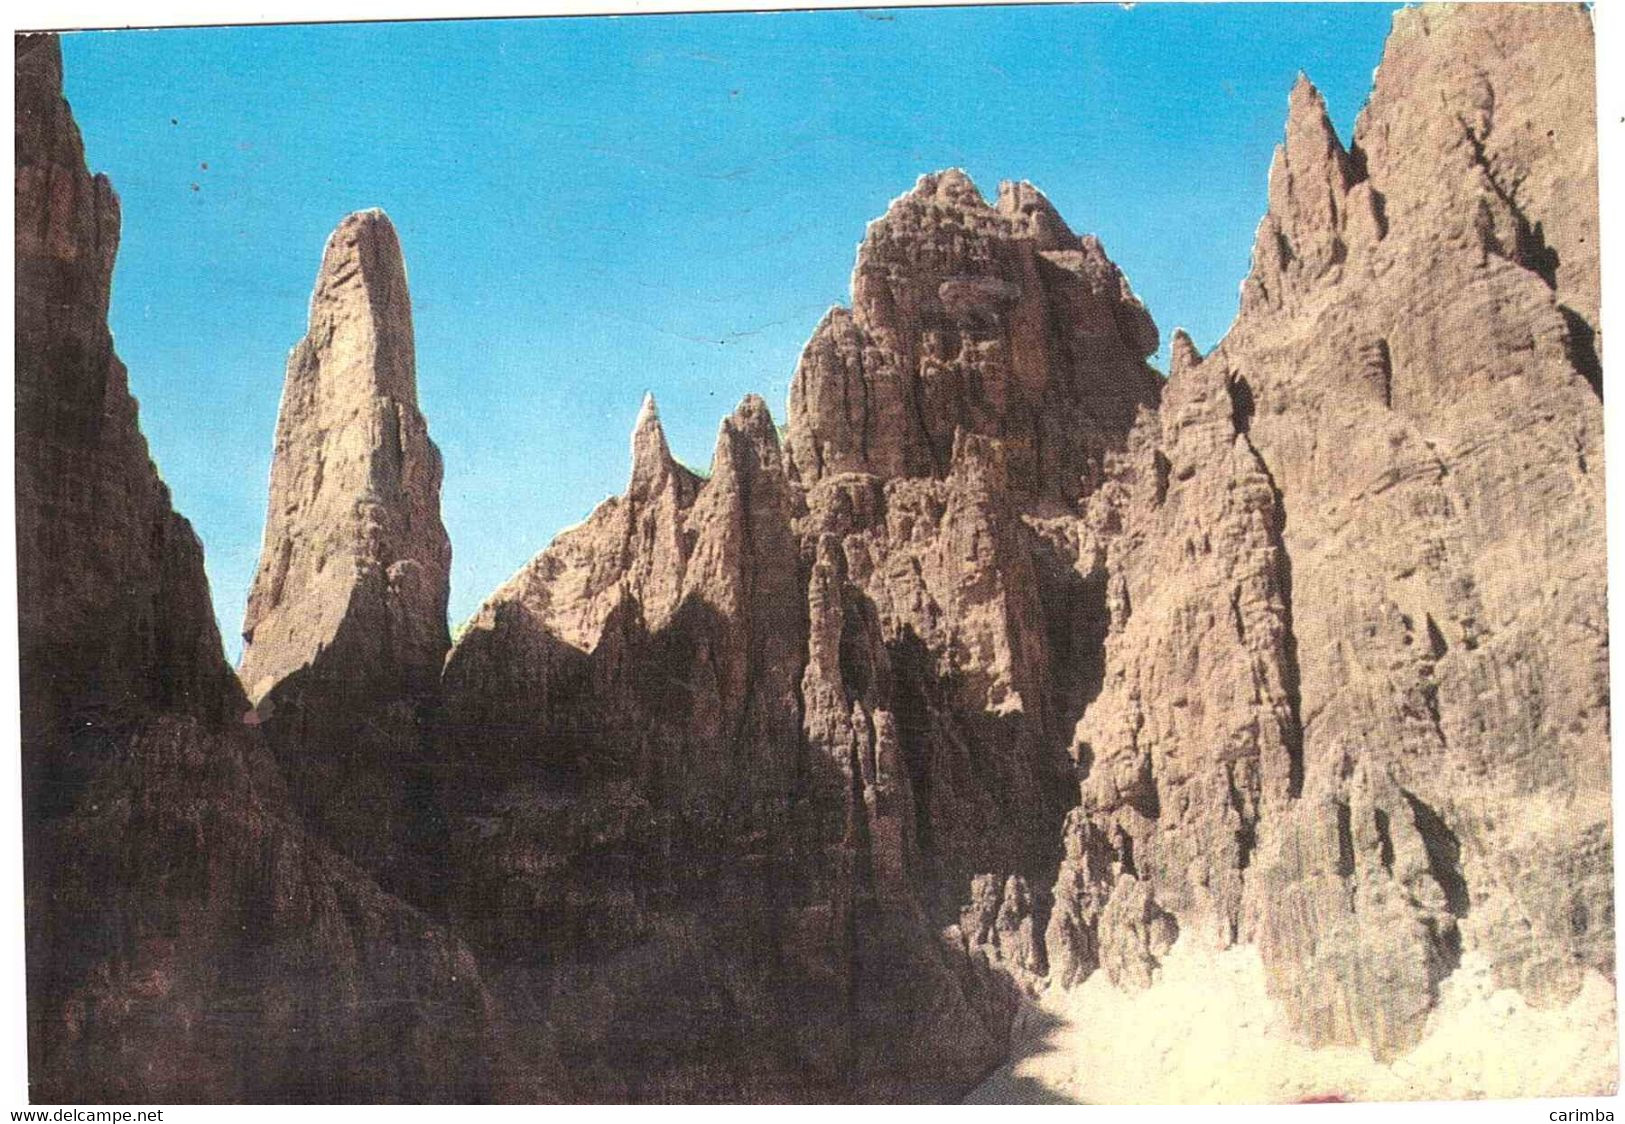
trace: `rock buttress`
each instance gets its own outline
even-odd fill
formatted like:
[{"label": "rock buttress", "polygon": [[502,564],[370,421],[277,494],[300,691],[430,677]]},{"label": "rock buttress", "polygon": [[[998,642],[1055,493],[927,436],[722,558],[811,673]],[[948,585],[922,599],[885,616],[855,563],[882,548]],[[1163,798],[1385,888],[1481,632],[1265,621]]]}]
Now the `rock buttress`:
[{"label": "rock buttress", "polygon": [[88,174],[76,125],[61,94],[61,59],[56,37],[34,35],[16,39],[16,391],[29,1047],[30,1096],[39,1101],[201,1102],[466,1100],[490,1098],[502,1089],[504,1047],[473,954],[443,927],[382,891],[366,875],[305,832],[263,740],[239,721],[248,706],[220,650],[198,539],[172,507],[137,424],[137,410],[105,324],[119,226],[117,201],[105,179]]},{"label": "rock buttress", "polygon": [[[394,227],[381,211],[350,214],[327,241],[310,306],[309,330],[289,358],[275,440],[264,543],[244,622],[245,646],[239,674],[305,816],[345,854],[403,891],[422,848],[432,843],[432,799],[421,765],[420,724],[436,703],[441,665],[450,644],[446,618],[451,547],[439,515],[442,462],[417,405],[412,319],[404,262]],[[433,895],[433,888],[411,887],[410,893]]]},{"label": "rock buttress", "polygon": [[1122,526],[1108,545],[1112,616],[1104,689],[1080,722],[1072,752],[1085,776],[1050,929],[1076,963],[1144,983],[1174,928],[1208,941],[1255,940],[1263,954],[1270,988],[1309,1043],[1365,1044],[1386,1060],[1416,1044],[1441,983],[1465,954],[1486,958],[1497,980],[1539,1003],[1559,1002],[1612,961],[1600,368],[1588,311],[1596,307],[1590,23],[1581,8],[1471,5],[1400,13],[1368,103],[1345,150],[1307,79],[1295,86],[1237,323],[1205,360],[1181,340],[1160,415],[1143,427],[1131,467],[1089,502],[1095,520]]},{"label": "rock buttress", "polygon": [[[629,489],[560,537],[483,606],[455,646],[446,668],[445,767],[467,777],[451,815],[454,862],[464,878],[452,912],[519,984],[511,1001],[546,1004],[586,1097],[705,1099],[940,1095],[998,1058],[1002,1040],[989,1011],[1010,1001],[963,956],[942,945],[916,898],[909,780],[893,730],[887,653],[872,604],[845,578],[843,558],[802,559],[792,517],[798,503],[766,405],[752,396],[722,423],[709,476],[702,481],[671,459],[652,404],[646,402],[633,435]],[[701,1032],[692,1012],[711,1011]]]}]

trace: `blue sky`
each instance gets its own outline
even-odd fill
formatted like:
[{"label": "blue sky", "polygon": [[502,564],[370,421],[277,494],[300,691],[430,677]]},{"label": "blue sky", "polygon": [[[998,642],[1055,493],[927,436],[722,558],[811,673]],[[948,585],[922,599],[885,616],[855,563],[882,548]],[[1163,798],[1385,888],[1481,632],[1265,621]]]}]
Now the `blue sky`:
[{"label": "blue sky", "polygon": [[1077,231],[1098,233],[1164,331],[1183,324],[1206,350],[1232,320],[1293,78],[1301,68],[1320,86],[1345,139],[1367,94],[1393,5],[1105,5],[851,11],[104,32],[64,36],[67,87],[94,168],[112,176],[125,217],[110,315],[156,462],[205,544],[216,607],[233,658],[263,522],[272,438],[286,354],[303,333],[310,289],[326,234],[351,209],[383,206],[402,235],[415,307],[420,400],[447,465],[442,507],[454,546],[452,617],[455,622],[552,538],[626,483],[629,433],[645,389],[655,391],[676,454],[693,465],[708,462],[719,419],[748,391],[763,394],[780,420],[798,352],[826,307],[846,301],[854,252],[865,225],[923,172],[960,165],[989,196],[1006,177],[1036,182]]}]

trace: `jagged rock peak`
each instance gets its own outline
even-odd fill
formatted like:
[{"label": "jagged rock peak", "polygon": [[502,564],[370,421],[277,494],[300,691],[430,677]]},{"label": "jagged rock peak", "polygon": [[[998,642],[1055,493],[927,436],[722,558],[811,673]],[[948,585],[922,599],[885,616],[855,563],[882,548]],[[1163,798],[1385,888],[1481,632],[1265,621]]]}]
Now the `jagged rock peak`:
[{"label": "jagged rock peak", "polygon": [[709,478],[702,490],[699,505],[709,509],[739,509],[738,516],[746,525],[763,518],[764,513],[747,509],[755,502],[770,504],[776,515],[788,516],[787,478],[776,426],[764,399],[750,393],[720,425]]},{"label": "jagged rock peak", "polygon": [[696,499],[687,525],[696,532],[696,543],[685,580],[685,592],[696,593],[717,604],[730,605],[742,595],[741,589],[761,586],[757,570],[765,567],[773,582],[784,582],[796,553],[790,534],[791,504],[789,486],[775,425],[764,400],[750,393],[720,425],[709,478]]},{"label": "jagged rock peak", "polygon": [[[1294,88],[1240,313],[1222,343],[1197,365],[1178,338],[1156,439],[1108,563],[1131,611],[1107,638],[1107,689],[1086,711],[1077,743],[1090,749],[1086,805],[1129,833],[1143,882],[1184,932],[1255,941],[1287,1021],[1313,1045],[1363,1043],[1384,1060],[1417,1044],[1448,976],[1471,956],[1536,1005],[1562,1003],[1615,961],[1611,928],[1563,921],[1613,913],[1606,839],[1608,718],[1600,367],[1583,309],[1596,307],[1595,273],[1583,262],[1596,217],[1591,28],[1584,11],[1550,5],[1466,5],[1401,12],[1348,150],[1336,139],[1320,96],[1305,79]],[[1158,748],[1223,744],[1225,737],[1177,732],[1194,717],[1175,684],[1186,668],[1236,682],[1244,666],[1251,692],[1204,688],[1200,721],[1247,734],[1208,758]],[[1091,914],[1090,883],[1074,880],[1072,899]],[[1235,627],[1212,627],[1229,603]],[[1205,869],[1186,860],[1198,837]],[[1563,806],[1557,819],[1528,809]],[[1508,672],[1539,665],[1538,679]],[[1342,658],[1355,635],[1360,658]]]},{"label": "jagged rock peak", "polygon": [[1323,97],[1306,75],[1300,73],[1290,93],[1284,139],[1277,148],[1269,176],[1269,209],[1292,244],[1294,255],[1322,271],[1333,253],[1332,243],[1340,223],[1340,210],[1350,182],[1349,158],[1331,123]]},{"label": "jagged rock peak", "polygon": [[449,642],[445,616],[449,587],[450,545],[439,514],[442,462],[417,405],[411,309],[399,239],[384,212],[371,210],[347,216],[327,241],[312,300],[308,333],[290,355],[276,435],[264,546],[244,622],[246,644],[240,674],[255,700],[320,656],[336,676],[344,669],[409,692],[434,683]]},{"label": "jagged rock peak", "polygon": [[[1271,170],[1270,204],[1277,209],[1290,198],[1302,206],[1328,204],[1346,192],[1354,180],[1349,155],[1331,122],[1324,98],[1305,73],[1300,72],[1290,93],[1284,139]],[[1330,220],[1335,218],[1335,212],[1320,212],[1316,215]]]},{"label": "jagged rock peak", "polygon": [[[297,814],[258,730],[243,723],[245,700],[222,651],[199,541],[171,503],[138,425],[137,407],[104,322],[119,230],[117,204],[105,177],[91,175],[61,86],[62,64],[55,36],[20,36],[16,49],[16,474],[23,821],[27,854],[28,1081],[35,1097],[83,1096],[101,1101],[491,1100],[502,1042],[471,951],[442,926],[391,896],[324,845],[309,818]],[[308,754],[348,752],[351,742],[310,743]]]},{"label": "jagged rock peak", "polygon": [[1176,328],[1172,336],[1170,347],[1171,353],[1170,378],[1201,364],[1202,356],[1188,333],[1182,328]]},{"label": "jagged rock peak", "polygon": [[327,240],[311,303],[310,339],[326,332],[341,333],[347,321],[360,320],[372,326],[374,355],[372,363],[357,365],[356,371],[371,377],[377,392],[416,406],[415,356],[411,309],[404,258],[393,223],[380,208],[357,211],[344,218]]},{"label": "jagged rock peak", "polygon": [[1355,127],[1354,139],[1386,201],[1389,221],[1421,233],[1468,225],[1488,250],[1536,272],[1591,333],[1599,329],[1597,294],[1599,287],[1596,118],[1595,49],[1591,14],[1580,4],[1498,4],[1476,11],[1474,5],[1429,4],[1398,11],[1370,98]]},{"label": "jagged rock peak", "polygon": [[995,201],[991,206],[969,175],[960,168],[954,167],[920,176],[911,190],[893,201],[887,213],[922,203],[967,211],[991,218],[995,216],[1008,221],[1007,236],[1032,238],[1042,244],[1041,248],[1076,247],[1077,237],[1042,191],[1029,181],[1000,181]]},{"label": "jagged rock peak", "polygon": [[[203,570],[202,551],[189,523],[172,510],[169,492],[150,459],[138,422],[138,409],[106,322],[113,265],[120,234],[119,200],[107,178],[87,169],[81,135],[63,93],[60,42],[55,35],[32,34],[15,38],[15,328],[14,411],[19,628],[25,724],[44,714],[78,738],[87,730],[52,699],[93,685],[103,698],[102,715],[159,706],[212,717],[240,713],[241,700],[223,657]],[[30,734],[24,767],[31,786],[38,766],[56,753],[41,749]]]},{"label": "jagged rock peak", "polygon": [[628,494],[635,497],[646,497],[653,494],[662,482],[679,468],[671,454],[653,393],[646,393],[634,427],[631,440],[632,466]]},{"label": "jagged rock peak", "polygon": [[1305,72],[1300,70],[1289,93],[1285,146],[1296,164],[1308,164],[1300,155],[1307,153],[1316,159],[1332,163],[1347,171],[1347,153],[1331,122],[1328,108],[1323,95]]},{"label": "jagged rock peak", "polygon": [[792,476],[806,487],[833,473],[860,471],[883,477],[943,477],[950,467],[955,430],[1000,436],[1009,448],[1012,482],[1023,492],[1073,500],[1087,489],[1105,452],[1123,441],[1141,408],[1157,402],[1161,381],[1143,360],[1158,347],[1155,324],[1096,238],[1076,236],[1043,194],[1029,183],[1002,183],[995,206],[988,205],[964,171],[951,169],[924,176],[869,225],[853,271],[852,311],[827,314],[804,350],[791,388],[787,456]]},{"label": "jagged rock peak", "polygon": [[1000,183],[994,210],[1016,223],[1017,228],[1039,243],[1042,249],[1055,249],[1067,244],[1077,244],[1076,236],[1047,197],[1029,181],[1006,181]]},{"label": "jagged rock peak", "polygon": [[722,423],[725,428],[755,437],[773,437],[776,441],[776,431],[771,412],[764,399],[752,393],[745,396],[732,414]]},{"label": "jagged rock peak", "polygon": [[17,36],[15,54],[16,237],[18,255],[53,258],[90,274],[89,292],[98,299],[94,310],[105,318],[113,263],[119,239],[120,210],[117,196],[105,175],[90,173],[86,166],[81,134],[61,91],[63,74],[60,43],[56,35],[33,34]]},{"label": "jagged rock peak", "polygon": [[745,458],[756,463],[771,464],[777,468],[780,460],[778,433],[770,411],[764,400],[756,394],[747,394],[734,411],[720,423],[711,472],[712,485],[729,480]]},{"label": "jagged rock peak", "polygon": [[937,203],[987,211],[988,205],[979,190],[966,172],[956,167],[920,176],[911,192],[904,197],[932,201]]},{"label": "jagged rock peak", "polygon": [[1290,92],[1283,140],[1275,150],[1268,177],[1268,210],[1255,237],[1252,272],[1244,286],[1244,306],[1284,306],[1325,278],[1336,281],[1351,258],[1359,259],[1387,233],[1382,201],[1367,178],[1363,153],[1345,147],[1331,122],[1323,95],[1301,71]]}]

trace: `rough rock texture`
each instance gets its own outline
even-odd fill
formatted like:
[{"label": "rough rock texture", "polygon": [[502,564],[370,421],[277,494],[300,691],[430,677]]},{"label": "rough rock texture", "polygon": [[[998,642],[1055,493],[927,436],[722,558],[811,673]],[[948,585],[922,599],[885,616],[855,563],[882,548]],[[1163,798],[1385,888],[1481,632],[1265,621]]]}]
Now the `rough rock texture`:
[{"label": "rough rock texture", "polygon": [[[1291,577],[1281,543],[1282,513],[1271,478],[1244,433],[1237,432],[1228,387],[1195,376],[1197,359],[1187,336],[1175,334],[1173,369],[1160,411],[1107,487],[1092,497],[1084,524],[1101,530],[1107,549],[1108,658],[1102,690],[1078,723],[1071,749],[1084,776],[1081,807],[1068,819],[1068,855],[1057,893],[1070,904],[1051,917],[1062,979],[1077,980],[1102,963],[1103,946],[1127,941],[1128,947],[1105,966],[1114,979],[1145,983],[1158,954],[1139,937],[1156,935],[1137,920],[1171,910],[1160,930],[1203,924],[1221,945],[1236,939],[1241,919],[1243,878],[1256,843],[1259,819],[1296,789],[1300,757],[1295,645],[1290,614]],[[1101,915],[1126,908],[1127,931],[1114,931]]]},{"label": "rough rock texture", "polygon": [[[28,804],[57,811],[71,805],[86,774],[99,764],[95,730],[161,709],[212,720],[235,719],[235,682],[223,662],[197,539],[187,521],[171,510],[168,491],[151,466],[123,365],[114,352],[106,317],[119,230],[119,202],[106,178],[88,174],[77,127],[61,94],[61,63],[55,38],[28,37],[17,40],[15,214],[16,335],[15,446],[22,701],[29,738],[22,755]],[[100,715],[90,730],[74,719],[85,710]]]},{"label": "rough rock texture", "polygon": [[398,869],[414,865],[432,834],[423,822],[426,780],[420,773],[419,720],[433,707],[449,638],[446,620],[451,548],[438,511],[442,464],[417,405],[411,306],[399,241],[387,216],[374,209],[347,216],[328,240],[310,303],[309,331],[290,356],[277,426],[264,545],[245,615],[240,675],[303,813],[344,852],[393,886],[405,886],[422,872]]},{"label": "rough rock texture", "polygon": [[18,437],[34,1067],[52,1092],[94,1073],[110,1094],[644,1100],[929,1099],[965,1091],[1071,990],[1114,1012],[1116,988],[1177,997],[1209,965],[1246,968],[1232,993],[1267,995],[1297,1057],[1333,1046],[1398,1075],[1431,1026],[1458,1025],[1512,989],[1542,1028],[1577,1012],[1590,1045],[1613,957],[1591,18],[1582,8],[1474,5],[1401,12],[1352,145],[1343,146],[1306,78],[1294,88],[1236,324],[1206,358],[1178,332],[1166,382],[1144,363],[1159,335],[1120,271],[1028,184],[1005,184],[991,207],[959,171],[926,176],[868,229],[853,276],[853,305],[820,323],[795,373],[783,446],[764,402],[750,396],[722,423],[707,478],[676,464],[651,398],[637,416],[629,484],[492,594],[448,653],[438,460],[414,401],[410,316],[398,244],[380,213],[351,216],[331,240],[283,399],[263,564],[248,611],[243,696],[221,664],[197,547],[148,462],[104,323],[117,211],[108,188],[86,176],[48,39],[20,47]]},{"label": "rough rock texture", "polygon": [[446,786],[454,865],[461,877],[450,913],[500,968],[514,1005],[547,1013],[582,1096],[646,1100],[939,1095],[998,1059],[1009,989],[937,940],[916,897],[915,817],[892,706],[889,661],[874,608],[849,579],[832,539],[802,565],[791,518],[796,500],[767,407],[752,396],[722,423],[709,476],[702,482],[671,459],[652,402],[646,402],[634,430],[630,487],[557,540],[488,601],[463,632],[446,665],[442,770],[463,778]]},{"label": "rough rock texture", "polygon": [[[685,1022],[643,1021],[650,1039],[608,1058],[592,1026],[562,1031],[586,1073],[619,1067],[614,1095],[703,1097],[799,1089],[818,1096],[942,1095],[999,1057],[1020,989],[1036,987],[1048,973],[1044,936],[1063,820],[1077,793],[1065,745],[1094,678],[1107,618],[1098,554],[1077,530],[1073,497],[1093,488],[1160,386],[1143,357],[1156,346],[1156,328],[1094,239],[1078,239],[1031,186],[1006,185],[990,208],[960,172],[926,177],[868,232],[854,279],[855,313],[832,313],[809,346],[796,379],[784,452],[764,404],[751,397],[723,424],[706,481],[675,464],[648,401],[633,432],[631,484],[527,565],[476,613],[446,664],[442,771],[463,775],[447,805],[460,888],[452,913],[557,1021],[571,1019],[562,983],[592,968],[622,977],[600,1001],[622,1007],[621,992],[660,990],[736,1012],[719,1023],[767,1055],[719,1075],[695,1069],[708,1048]],[[686,959],[697,940],[717,947],[726,978],[716,983]],[[826,362],[849,342],[858,366]]]},{"label": "rough rock texture", "polygon": [[818,541],[831,536],[840,544],[851,579],[874,606],[890,654],[901,752],[910,772],[926,873],[953,883],[962,895],[975,874],[1023,872],[1054,849],[1054,829],[1071,800],[1068,768],[1046,719],[1052,706],[1048,638],[1035,555],[1040,543],[1012,501],[1002,447],[986,438],[960,435],[947,478],[880,479],[855,473],[831,477],[808,494],[802,535]]},{"label": "rough rock texture", "polygon": [[1237,323],[1205,360],[1181,341],[1159,415],[1141,429],[1126,469],[1090,501],[1090,517],[1122,523],[1107,549],[1112,611],[1105,688],[1079,724],[1073,754],[1087,773],[1058,893],[1069,905],[1050,931],[1070,949],[1072,979],[1114,938],[1156,951],[1133,930],[1112,937],[1108,914],[1124,891],[1149,897],[1207,942],[1256,941],[1272,993],[1310,1044],[1366,1044],[1382,1059],[1414,1047],[1442,983],[1468,949],[1536,1004],[1567,1001],[1588,969],[1609,972],[1613,959],[1600,374],[1596,350],[1595,199],[1590,18],[1580,8],[1472,6],[1400,13],[1352,147],[1345,151],[1307,79],[1295,86]]},{"label": "rough rock texture", "polygon": [[36,1101],[195,1101],[468,1099],[492,1096],[502,1086],[503,1048],[472,953],[442,926],[379,890],[365,875],[306,833],[258,733],[239,721],[249,707],[220,650],[197,538],[175,512],[150,460],[105,318],[119,229],[117,201],[105,179],[88,174],[77,129],[61,93],[61,59],[54,36],[24,36],[16,42],[16,399],[30,1084]]},{"label": "rough rock texture", "polygon": [[1131,424],[1139,407],[1156,404],[1160,381],[1143,360],[1158,348],[1157,328],[1097,239],[1074,235],[1045,197],[1029,184],[1005,182],[991,208],[963,172],[952,170],[925,176],[869,227],[852,277],[853,310],[833,309],[820,324],[802,357],[791,387],[788,450],[793,475],[808,487],[833,474],[860,470],[882,478],[947,475],[958,429],[1004,441],[1011,481],[1022,490],[1073,500],[1091,484],[1104,454]]},{"label": "rough rock texture", "polygon": [[[803,355],[791,388],[788,456],[803,498],[798,526],[804,558],[831,539],[840,546],[850,580],[873,605],[892,671],[892,724],[909,779],[918,874],[913,889],[950,943],[1030,989],[1049,973],[1045,939],[1062,820],[1078,796],[1064,748],[1082,707],[1099,687],[1099,645],[1108,620],[1099,544],[1077,519],[1076,501],[1100,488],[1140,415],[1156,407],[1161,381],[1143,360],[1157,344],[1156,328],[1096,239],[1073,235],[1045,198],[1029,184],[1004,184],[991,208],[961,172],[925,176],[868,230],[853,276],[853,311],[827,315]],[[810,723],[819,699],[806,696]]]}]

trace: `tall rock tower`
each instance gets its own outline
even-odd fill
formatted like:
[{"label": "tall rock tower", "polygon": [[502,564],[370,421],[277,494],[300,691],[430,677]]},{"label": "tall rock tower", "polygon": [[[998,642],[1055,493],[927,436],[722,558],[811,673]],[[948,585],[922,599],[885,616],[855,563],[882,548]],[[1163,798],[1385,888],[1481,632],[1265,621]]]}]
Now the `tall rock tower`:
[{"label": "tall rock tower", "polygon": [[240,722],[247,705],[222,651],[197,535],[172,505],[139,426],[139,410],[106,322],[120,223],[117,197],[105,176],[91,174],[63,87],[62,53],[55,35],[15,38],[16,485],[27,963],[29,1092],[34,1099],[163,1102],[486,1100],[502,1095],[494,1076],[503,1041],[471,950],[446,928],[387,894],[305,830],[256,731]]},{"label": "tall rock tower", "polygon": [[411,306],[398,238],[387,216],[373,209],[347,216],[328,241],[312,299],[308,332],[290,357],[277,429],[263,553],[246,611],[241,678],[255,703],[271,695],[288,678],[308,668],[319,677],[364,682],[373,689],[417,693],[433,683],[450,642],[446,622],[451,547],[438,513],[442,463],[417,406]]},{"label": "tall rock tower", "polygon": [[412,319],[404,265],[395,228],[380,210],[350,214],[328,240],[312,299],[308,332],[290,356],[277,430],[262,559],[250,594],[244,626],[245,651],[239,672],[307,816],[352,857],[391,883],[385,866],[403,862],[402,849],[389,845],[411,821],[419,720],[436,696],[439,671],[450,642],[446,621],[451,547],[438,512],[442,462],[417,406]]}]

